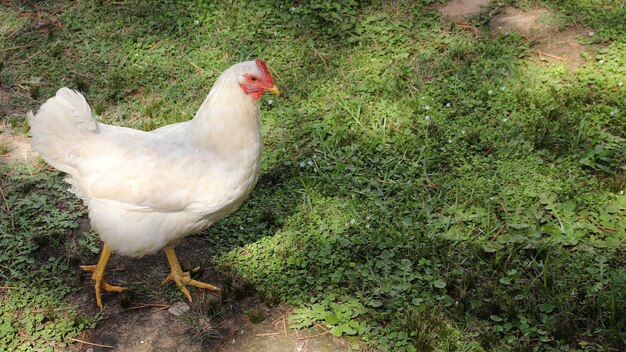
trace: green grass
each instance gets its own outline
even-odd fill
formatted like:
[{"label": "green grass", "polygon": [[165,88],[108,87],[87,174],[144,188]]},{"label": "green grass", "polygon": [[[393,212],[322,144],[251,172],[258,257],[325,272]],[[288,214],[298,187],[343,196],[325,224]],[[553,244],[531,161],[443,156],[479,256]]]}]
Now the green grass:
[{"label": "green grass", "polygon": [[96,318],[82,313],[66,299],[76,277],[75,271],[78,259],[75,255],[84,256],[89,248],[83,245],[83,254],[77,254],[64,250],[65,246],[73,241],[81,242],[86,234],[75,233],[78,227],[77,220],[86,214],[79,201],[66,191],[59,174],[46,172],[38,168],[15,165],[11,168],[5,165],[0,165],[1,176],[0,185],[4,195],[0,226],[0,273],[1,283],[0,300],[2,308],[0,312],[0,350],[57,350],[67,346],[67,336],[75,336],[82,330],[95,327]]},{"label": "green grass", "polygon": [[[63,85],[82,90],[101,120],[144,130],[191,118],[219,72],[236,62],[262,56],[270,63],[283,96],[263,99],[264,156],[259,184],[240,210],[204,233],[223,272],[236,273],[253,284],[268,304],[281,300],[298,306],[291,318],[292,327],[305,327],[319,321],[337,335],[356,336],[377,350],[507,350],[514,344],[520,350],[616,350],[626,344],[626,285],[624,239],[626,232],[626,25],[626,5],[618,1],[496,1],[492,8],[514,4],[524,8],[543,6],[554,12],[560,29],[574,24],[595,30],[595,36],[583,40],[600,45],[583,67],[573,73],[561,65],[543,65],[533,58],[530,44],[517,34],[495,39],[488,32],[488,14],[473,18],[477,33],[443,21],[427,0],[379,4],[351,1],[288,5],[280,1],[192,3],[169,1],[149,5],[131,1],[120,4],[98,1],[1,4],[0,48],[22,48],[0,51],[2,87],[13,95],[4,118],[18,129],[25,129],[24,110],[34,109]],[[0,310],[0,320],[13,322],[4,342],[10,348],[22,344],[18,336],[29,336],[34,347],[40,341],[59,343],[90,326],[64,298],[71,288],[71,268],[64,264],[65,252],[44,265],[35,260],[42,246],[63,247],[84,210],[64,191],[58,175],[42,169],[5,171],[1,179],[8,209],[1,212],[2,251],[0,276],[7,285],[25,288],[1,291],[3,302],[22,302],[16,313]],[[69,310],[41,320],[29,307],[41,305],[38,296]],[[27,321],[52,332],[44,339],[36,338]],[[41,284],[42,294],[25,294],[30,279]],[[77,248],[93,248],[87,237]]]}]

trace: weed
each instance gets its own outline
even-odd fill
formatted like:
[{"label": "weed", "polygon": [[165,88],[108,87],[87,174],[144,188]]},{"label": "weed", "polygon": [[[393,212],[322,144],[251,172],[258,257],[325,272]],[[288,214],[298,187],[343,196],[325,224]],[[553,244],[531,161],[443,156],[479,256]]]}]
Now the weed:
[{"label": "weed", "polygon": [[70,291],[70,283],[73,277],[64,258],[59,256],[56,250],[50,249],[50,245],[60,244],[71,230],[76,227],[76,219],[83,215],[84,211],[72,195],[66,192],[58,173],[48,174],[26,166],[12,165],[0,165],[3,175],[0,179],[0,187],[3,191],[5,204],[0,212],[0,245],[2,249],[0,256],[0,278],[3,283],[2,297],[3,307],[12,307],[8,310],[0,310],[0,319],[3,332],[0,336],[0,345],[9,350],[19,350],[42,349],[44,345],[49,349],[62,349],[67,347],[66,336],[75,336],[82,330],[95,327],[96,317],[84,317],[64,298]]},{"label": "weed", "polygon": [[11,146],[8,144],[3,143],[1,144],[0,145],[0,156],[9,154],[11,151]]},{"label": "weed", "polygon": [[205,314],[213,318],[217,318],[221,315],[223,311],[221,298],[222,297],[218,298],[214,296],[209,296],[202,302],[203,304],[202,309]]},{"label": "weed", "polygon": [[179,319],[179,325],[181,325],[184,331],[189,332],[192,338],[198,341],[202,341],[221,337],[220,333],[219,326],[212,317],[199,313],[195,313],[195,309],[192,313],[183,315]]},{"label": "weed", "polygon": [[259,324],[263,322],[267,316],[266,310],[262,309],[252,309],[245,312],[246,316],[251,323],[255,324]]},{"label": "weed", "polygon": [[252,283],[247,281],[243,281],[242,283],[233,287],[233,296],[236,301],[240,301],[245,298],[249,296],[255,291],[255,287]]},{"label": "weed", "polygon": [[184,295],[176,285],[171,283],[164,285],[162,284],[167,274],[161,270],[154,268],[151,270],[132,281],[128,289],[133,292],[134,297],[140,297],[150,302],[163,302],[163,300],[172,304],[178,301],[185,299]]}]

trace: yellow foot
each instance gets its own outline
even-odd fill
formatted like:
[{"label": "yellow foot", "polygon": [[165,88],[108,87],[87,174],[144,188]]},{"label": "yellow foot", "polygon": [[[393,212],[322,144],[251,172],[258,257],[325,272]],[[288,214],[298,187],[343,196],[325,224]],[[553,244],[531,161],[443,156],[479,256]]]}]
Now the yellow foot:
[{"label": "yellow foot", "polygon": [[204,289],[217,293],[221,291],[218,287],[192,279],[189,272],[183,272],[172,246],[166,246],[164,251],[171,269],[171,272],[161,284],[165,285],[171,281],[174,281],[191,303],[192,301],[191,295],[185,286],[189,285]]},{"label": "yellow foot", "polygon": [[125,287],[115,286],[110,285],[104,280],[104,275],[111,253],[106,243],[105,243],[103,247],[101,255],[97,265],[91,265],[81,266],[81,269],[85,271],[93,272],[92,278],[95,282],[95,291],[96,301],[98,306],[102,311],[103,307],[101,297],[101,289],[112,292],[121,292],[125,290]]}]

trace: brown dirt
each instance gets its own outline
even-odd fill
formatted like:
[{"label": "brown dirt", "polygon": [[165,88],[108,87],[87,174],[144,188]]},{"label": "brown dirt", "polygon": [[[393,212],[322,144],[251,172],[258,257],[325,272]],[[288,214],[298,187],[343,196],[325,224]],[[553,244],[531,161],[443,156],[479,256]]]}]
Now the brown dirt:
[{"label": "brown dirt", "polygon": [[490,29],[492,33],[508,34],[514,31],[526,36],[540,36],[548,32],[554,31],[557,29],[547,24],[542,23],[539,21],[540,17],[548,14],[549,10],[541,8],[527,11],[511,7],[505,9],[490,21]]},{"label": "brown dirt", "polygon": [[[526,10],[509,7],[504,9],[491,19],[490,26],[491,33],[495,35],[506,35],[513,32],[517,32],[529,40],[535,57],[541,62],[551,64],[556,63],[561,64],[573,71],[586,63],[585,56],[592,56],[598,45],[584,45],[580,43],[579,38],[587,36],[593,30],[577,27],[570,27],[561,29],[547,21],[541,19],[555,16],[548,9],[540,8]],[[491,0],[451,0],[442,6],[435,5],[445,19],[457,22],[461,22],[468,17],[479,14],[489,4]]]},{"label": "brown dirt", "polygon": [[13,95],[7,90],[3,87],[0,86],[0,117],[10,116],[19,112],[15,109]]},{"label": "brown dirt", "polygon": [[4,88],[0,87],[0,104],[5,104],[9,101],[10,97],[10,95]]},{"label": "brown dirt", "polygon": [[534,48],[539,59],[545,62],[552,63],[560,63],[572,70],[579,68],[586,63],[584,55],[586,53],[592,57],[594,52],[598,45],[582,45],[577,39],[588,34],[590,30],[576,27],[567,29],[563,31],[555,33],[537,44]]},{"label": "brown dirt", "polygon": [[36,160],[36,153],[32,151],[29,138],[26,136],[15,132],[8,126],[4,125],[0,125],[0,164],[13,162],[30,163]]},{"label": "brown dirt", "polygon": [[444,18],[455,21],[461,21],[466,18],[471,16],[480,14],[485,6],[489,5],[492,0],[453,0],[448,2],[443,6],[439,10]]},{"label": "brown dirt", "polygon": [[[176,317],[160,306],[148,306],[136,309],[146,304],[167,304],[165,299],[178,289],[172,286],[164,290],[158,282],[167,275],[169,269],[164,255],[160,253],[136,259],[113,255],[108,265],[107,280],[110,284],[126,286],[134,293],[134,298],[127,302],[128,308],[122,308],[120,301],[124,301],[126,295],[104,293],[102,319],[93,330],[87,331],[80,339],[89,342],[114,347],[104,348],[77,343],[71,347],[72,351],[85,351],[89,348],[93,351],[165,351],[278,352],[296,351],[305,352],[331,352],[348,351],[349,345],[345,340],[334,337],[328,333],[308,339],[301,337],[312,336],[325,332],[317,328],[300,330],[284,329],[282,317],[288,315],[293,307],[283,304],[268,308],[253,291],[245,297],[237,299],[231,290],[225,289],[218,310],[222,312],[212,320],[207,315],[212,302],[220,301],[215,296],[195,288],[189,288],[194,302],[188,303],[192,309],[180,317]],[[200,236],[186,237],[177,248],[177,253],[182,265],[188,262],[191,266],[202,265],[206,268],[198,279],[225,288],[225,281],[232,281],[236,287],[238,278],[226,280],[210,267],[210,249],[207,239]],[[98,314],[93,291],[93,284],[87,273],[81,273],[77,267],[77,276],[84,279],[71,298],[87,316],[94,316]],[[245,313],[252,310],[265,311],[266,319],[258,324],[252,324]],[[82,264],[92,264],[98,260],[95,256]],[[215,335],[211,337],[199,338],[202,333]],[[180,294],[180,301],[187,301]]]},{"label": "brown dirt", "polygon": [[532,43],[531,47],[535,55],[541,62],[550,63],[560,63],[573,71],[585,64],[584,53],[592,54],[598,45],[581,45],[579,38],[589,35],[590,29],[575,27],[570,27],[560,30],[554,25],[541,21],[541,17],[548,17],[552,15],[549,10],[541,8],[528,10],[524,10],[510,7],[505,9],[492,19],[490,23],[490,31],[496,35],[505,35],[516,32],[526,37]]},{"label": "brown dirt", "polygon": [[[10,126],[1,122],[0,123],[0,164],[13,162],[32,163],[36,158],[36,154],[32,151],[28,137],[16,131]],[[4,118],[19,113],[11,107],[12,95],[8,91],[1,87],[0,88],[0,118]]]}]

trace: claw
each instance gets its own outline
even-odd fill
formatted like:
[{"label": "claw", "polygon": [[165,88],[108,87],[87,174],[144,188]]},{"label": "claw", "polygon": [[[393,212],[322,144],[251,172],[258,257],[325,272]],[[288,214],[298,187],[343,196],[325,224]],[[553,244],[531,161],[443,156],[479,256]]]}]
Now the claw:
[{"label": "claw", "polygon": [[92,278],[95,282],[95,290],[96,302],[101,311],[103,308],[101,296],[101,290],[112,292],[123,292],[126,288],[118,286],[114,286],[107,283],[104,278],[105,271],[111,254],[108,244],[104,243],[101,255],[97,265],[89,265],[81,266],[80,268],[85,271],[93,272]]},{"label": "claw", "polygon": [[[171,269],[170,273],[161,284],[165,285],[171,281],[174,281],[190,302],[192,302],[192,298],[189,292],[185,286],[188,285],[194,286],[200,288],[206,289],[215,293],[220,292],[219,288],[210,284],[198,281],[191,278],[190,272],[183,272],[175,253],[173,247],[167,246],[164,251]],[[192,273],[198,271],[200,267],[192,269]]]}]

